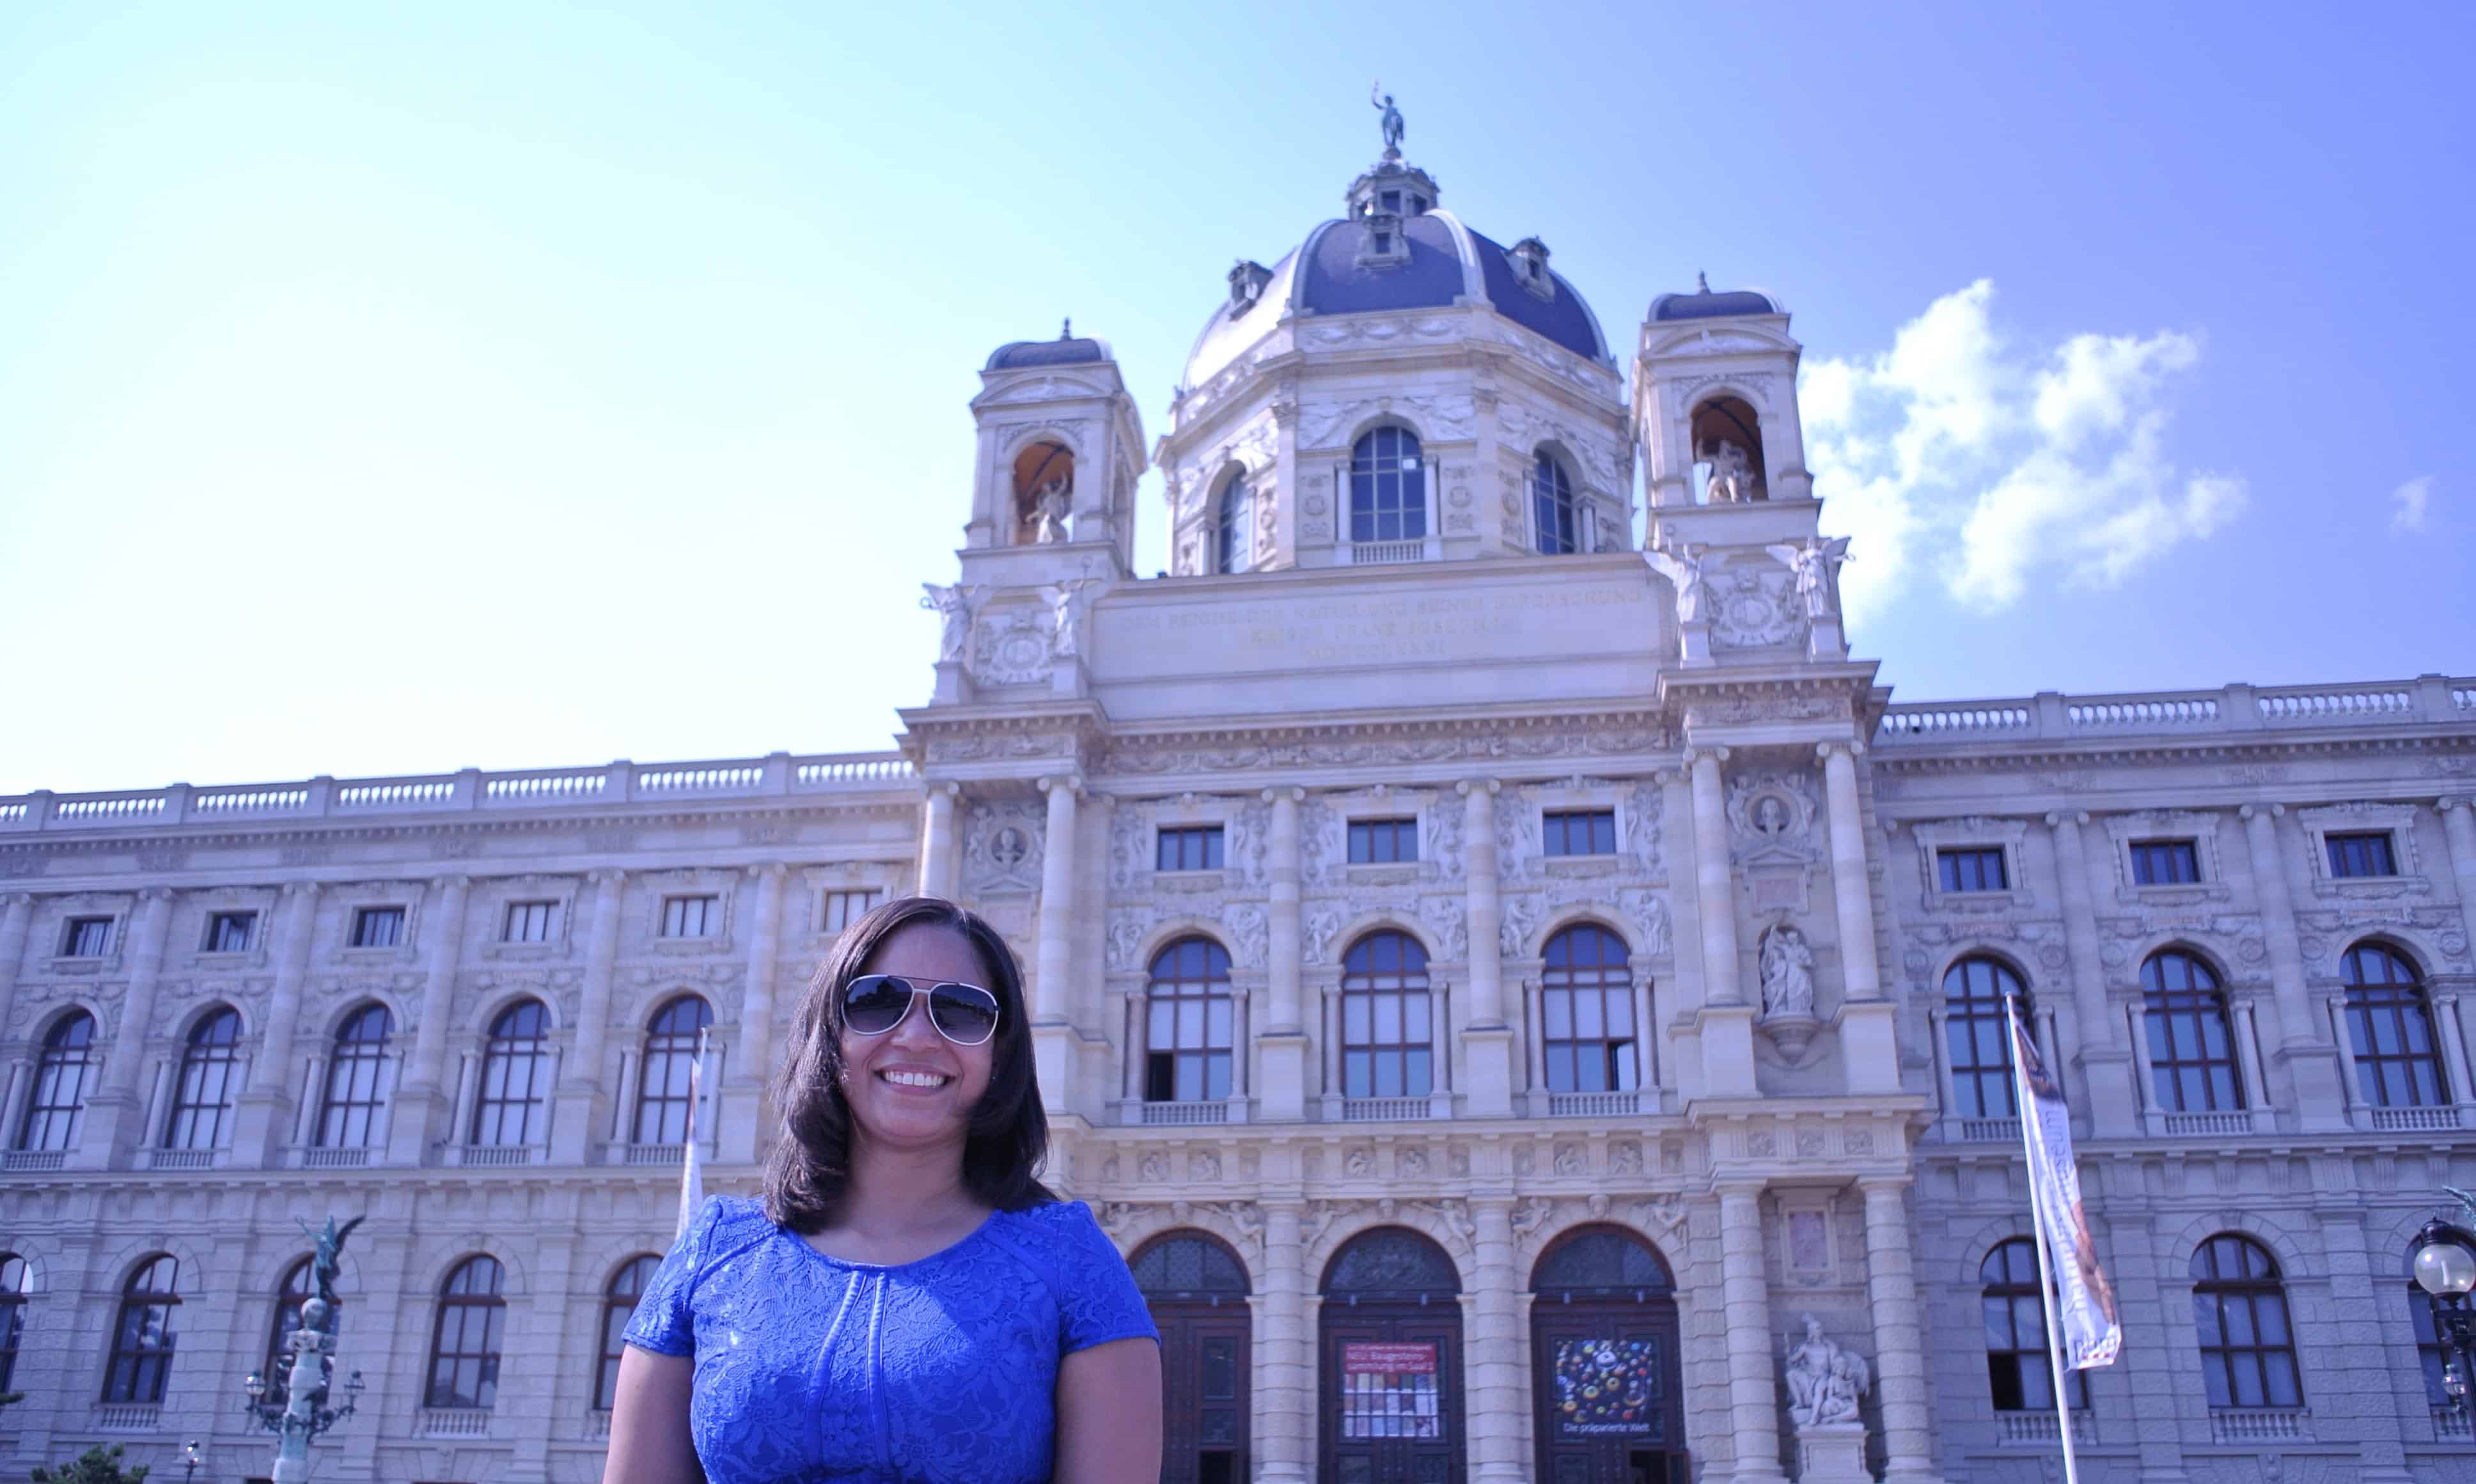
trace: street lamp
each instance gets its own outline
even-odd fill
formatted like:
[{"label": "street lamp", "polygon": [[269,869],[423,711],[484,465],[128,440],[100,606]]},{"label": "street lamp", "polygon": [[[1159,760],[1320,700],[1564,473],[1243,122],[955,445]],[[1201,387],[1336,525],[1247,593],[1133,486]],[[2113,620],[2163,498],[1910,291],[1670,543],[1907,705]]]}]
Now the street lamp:
[{"label": "street lamp", "polygon": [[2433,1328],[2443,1354],[2442,1385],[2452,1410],[2464,1414],[2469,1408],[2470,1368],[2476,1365],[2476,1308],[2471,1308],[2469,1295],[2476,1287],[2476,1234],[2436,1216],[2415,1234],[2411,1269],[2415,1282],[2425,1293]]},{"label": "street lamp", "polygon": [[185,1484],[190,1484],[194,1480],[195,1472],[203,1461],[200,1443],[193,1440],[185,1445],[183,1458],[185,1465]]},{"label": "street lamp", "polygon": [[276,1484],[304,1484],[310,1478],[307,1452],[310,1441],[353,1415],[365,1383],[359,1370],[352,1372],[344,1387],[346,1398],[340,1409],[328,1406],[334,1338],[330,1331],[330,1307],[325,1299],[313,1297],[303,1301],[300,1326],[285,1339],[292,1353],[286,1398],[280,1404],[266,1401],[267,1379],[253,1370],[242,1383],[247,1398],[244,1409],[280,1441],[272,1478]]}]

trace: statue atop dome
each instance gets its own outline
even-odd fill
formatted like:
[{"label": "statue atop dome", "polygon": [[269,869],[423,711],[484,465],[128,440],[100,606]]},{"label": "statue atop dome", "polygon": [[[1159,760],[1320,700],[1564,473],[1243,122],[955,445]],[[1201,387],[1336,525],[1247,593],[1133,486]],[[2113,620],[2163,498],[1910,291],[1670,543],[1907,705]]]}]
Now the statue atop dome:
[{"label": "statue atop dome", "polygon": [[1379,122],[1387,158],[1399,158],[1400,145],[1405,133],[1404,119],[1392,95],[1380,93],[1380,81],[1371,85],[1371,106],[1378,110],[1380,114]]}]

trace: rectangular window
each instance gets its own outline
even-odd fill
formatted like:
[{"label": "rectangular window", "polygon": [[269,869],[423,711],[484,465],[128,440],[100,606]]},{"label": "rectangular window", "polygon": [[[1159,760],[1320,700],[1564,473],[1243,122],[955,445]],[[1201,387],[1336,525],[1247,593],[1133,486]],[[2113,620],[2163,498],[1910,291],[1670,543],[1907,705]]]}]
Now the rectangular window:
[{"label": "rectangular window", "polygon": [[1218,870],[1224,867],[1224,827],[1217,826],[1164,828],[1158,831],[1156,849],[1156,871]]},{"label": "rectangular window", "polygon": [[704,938],[711,936],[718,922],[718,898],[710,895],[672,897],[665,900],[661,934],[665,938]]},{"label": "rectangular window", "polygon": [[2333,833],[2325,836],[2331,877],[2336,878],[2389,877],[2397,874],[2389,831],[2356,833]]},{"label": "rectangular window", "polygon": [[108,917],[78,917],[69,919],[64,926],[60,955],[65,957],[100,957],[108,953],[113,918]]},{"label": "rectangular window", "polygon": [[1617,850],[1613,809],[1598,810],[1548,811],[1543,815],[1544,852],[1548,856],[1612,854]]},{"label": "rectangular window", "polygon": [[2000,891],[2010,889],[2003,850],[1999,847],[1937,850],[1940,888],[1945,892]]},{"label": "rectangular window", "polygon": [[252,911],[221,911],[209,914],[203,951],[209,952],[245,952],[251,948],[258,914]]},{"label": "rectangular window", "polygon": [[872,910],[880,902],[881,892],[874,888],[829,891],[824,894],[820,930],[829,933],[839,933]]},{"label": "rectangular window", "polygon": [[1419,859],[1417,823],[1415,819],[1351,820],[1348,826],[1349,861],[1352,864],[1386,864],[1415,862]]},{"label": "rectangular window", "polygon": [[547,943],[554,939],[556,902],[519,902],[508,904],[502,941],[508,943]]},{"label": "rectangular window", "polygon": [[354,948],[389,948],[398,946],[402,940],[406,910],[402,906],[361,907],[356,911],[350,944]]},{"label": "rectangular window", "polygon": [[2200,880],[2195,843],[2190,840],[2136,841],[2131,847],[2135,881],[2142,885],[2172,885],[2196,883]]}]

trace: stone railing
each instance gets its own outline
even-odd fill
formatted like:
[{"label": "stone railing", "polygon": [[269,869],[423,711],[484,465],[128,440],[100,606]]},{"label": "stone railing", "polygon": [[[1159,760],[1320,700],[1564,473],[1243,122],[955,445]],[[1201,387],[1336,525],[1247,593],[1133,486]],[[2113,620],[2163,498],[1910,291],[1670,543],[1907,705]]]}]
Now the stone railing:
[{"label": "stone railing", "polygon": [[2300,1408],[2216,1408],[2211,1411],[2212,1441],[2219,1445],[2286,1440],[2311,1441],[2312,1437],[2310,1412]]},{"label": "stone railing", "polygon": [[487,1407],[452,1407],[448,1408],[424,1408],[416,1420],[415,1436],[425,1438],[483,1438],[488,1437],[492,1413]]},{"label": "stone railing", "polygon": [[91,1418],[93,1430],[106,1433],[147,1433],[159,1430],[161,1422],[161,1405],[149,1403],[105,1403],[95,1407]]},{"label": "stone railing", "polygon": [[2220,690],[2077,696],[2046,691],[2031,697],[1944,703],[1896,704],[1887,708],[1875,735],[1885,747],[1927,747],[1957,743],[2097,740],[2128,735],[2167,736],[2266,731],[2337,726],[2428,725],[2439,722],[2476,722],[2476,679],[2426,675],[2414,680],[2311,686],[2258,687],[2236,683]]},{"label": "stone railing", "polygon": [[[2019,1445],[2053,1445],[2060,1441],[2060,1428],[2057,1414],[2050,1410],[1999,1412],[1995,1413],[2001,1443]],[[2072,1411],[2073,1437],[2077,1446],[2093,1446],[2098,1442],[2093,1416],[2085,1409]]]},{"label": "stone railing", "polygon": [[568,809],[738,798],[762,798],[911,787],[917,776],[910,762],[895,753],[800,755],[779,753],[760,758],[641,765],[626,761],[589,767],[490,773],[475,770],[437,776],[348,779],[322,778],[294,782],[202,787],[180,784],[158,790],[86,794],[35,793],[0,798],[0,832],[155,829],[190,825]]}]

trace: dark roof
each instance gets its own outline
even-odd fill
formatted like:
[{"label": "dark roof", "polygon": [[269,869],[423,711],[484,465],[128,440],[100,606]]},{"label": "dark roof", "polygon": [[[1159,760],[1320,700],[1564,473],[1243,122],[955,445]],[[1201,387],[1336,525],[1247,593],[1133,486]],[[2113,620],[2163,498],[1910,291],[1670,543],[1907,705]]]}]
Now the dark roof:
[{"label": "dark roof", "polygon": [[1012,342],[1002,346],[992,354],[983,370],[1010,369],[1080,363],[1105,362],[1111,359],[1107,346],[1097,338],[1076,337],[1042,341]]},{"label": "dark roof", "polygon": [[1770,315],[1785,312],[1774,300],[1762,292],[1747,290],[1714,292],[1705,289],[1692,294],[1670,293],[1659,296],[1652,302],[1649,317],[1656,322],[1752,315]]},{"label": "dark roof", "polygon": [[1505,249],[1473,230],[1471,234],[1476,247],[1487,296],[1498,313],[1587,359],[1599,359],[1605,355],[1594,318],[1569,283],[1548,270],[1556,291],[1552,298],[1544,298],[1523,286],[1515,276]]},{"label": "dark roof", "polygon": [[1310,236],[1294,294],[1295,306],[1325,314],[1448,306],[1464,293],[1465,282],[1458,249],[1445,221],[1429,214],[1403,219],[1400,230],[1409,246],[1409,262],[1378,268],[1358,266],[1357,259],[1369,245],[1374,229],[1359,221],[1332,221]]}]

